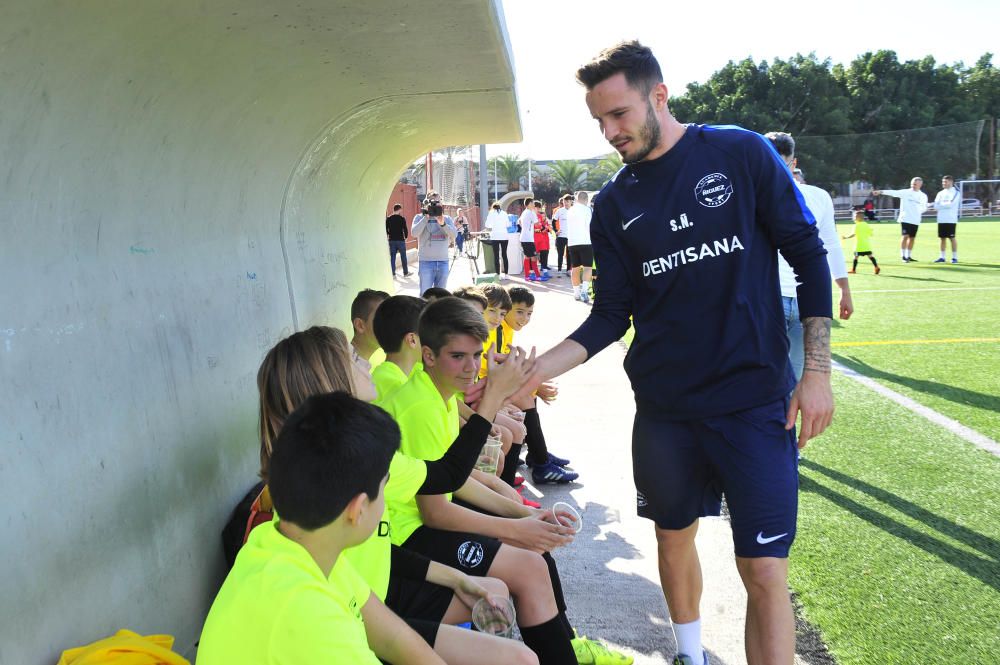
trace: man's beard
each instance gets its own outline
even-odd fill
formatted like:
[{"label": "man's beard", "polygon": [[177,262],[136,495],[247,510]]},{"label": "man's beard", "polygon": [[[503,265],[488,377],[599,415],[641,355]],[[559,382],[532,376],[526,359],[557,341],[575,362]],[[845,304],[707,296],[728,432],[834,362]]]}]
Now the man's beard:
[{"label": "man's beard", "polygon": [[652,104],[647,104],[647,112],[646,121],[639,131],[638,139],[642,142],[640,147],[636,152],[631,155],[621,154],[623,163],[630,164],[640,162],[646,158],[660,143],[661,135],[660,127],[653,109]]}]

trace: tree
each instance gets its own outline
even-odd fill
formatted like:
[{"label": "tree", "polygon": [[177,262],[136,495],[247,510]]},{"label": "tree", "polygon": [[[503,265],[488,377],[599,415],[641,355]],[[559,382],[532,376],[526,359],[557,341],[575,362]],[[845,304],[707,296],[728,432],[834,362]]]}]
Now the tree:
[{"label": "tree", "polygon": [[618,152],[613,152],[606,155],[599,160],[598,164],[589,170],[587,179],[583,187],[589,190],[600,190],[624,165]]},{"label": "tree", "polygon": [[527,177],[528,171],[528,164],[526,159],[521,159],[515,155],[507,154],[499,156],[496,160],[499,178],[506,182],[508,191],[516,191],[520,189],[520,179]]},{"label": "tree", "polygon": [[576,160],[555,160],[550,166],[550,170],[551,176],[554,181],[563,192],[574,192],[582,186],[588,174],[586,167]]}]

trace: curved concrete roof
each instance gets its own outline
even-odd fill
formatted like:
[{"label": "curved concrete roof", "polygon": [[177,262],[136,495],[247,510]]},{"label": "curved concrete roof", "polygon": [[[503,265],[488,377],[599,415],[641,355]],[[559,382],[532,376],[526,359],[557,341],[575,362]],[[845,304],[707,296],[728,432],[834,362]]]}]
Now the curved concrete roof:
[{"label": "curved concrete roof", "polygon": [[0,0],[0,219],[4,220],[0,253],[0,415],[8,521],[0,556],[7,564],[0,593],[12,608],[0,629],[0,663],[54,663],[60,649],[91,641],[125,626],[141,632],[174,633],[179,652],[190,652],[222,573],[218,531],[256,474],[256,370],[264,353],[281,335],[318,323],[349,326],[347,305],[362,286],[391,289],[382,224],[385,202],[402,168],[424,151],[445,145],[516,141],[520,137],[510,50],[498,1],[398,2],[125,1]]}]

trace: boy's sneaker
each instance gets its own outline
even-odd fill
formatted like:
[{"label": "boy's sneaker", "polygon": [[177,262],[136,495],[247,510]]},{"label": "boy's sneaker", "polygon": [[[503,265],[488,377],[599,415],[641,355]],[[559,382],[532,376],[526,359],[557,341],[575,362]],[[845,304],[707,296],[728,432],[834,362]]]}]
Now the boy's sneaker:
[{"label": "boy's sneaker", "polygon": [[578,473],[568,471],[550,462],[544,465],[537,465],[532,468],[532,476],[534,484],[543,484],[547,483],[560,484],[572,482],[579,477]]},{"label": "boy's sneaker", "polygon": [[956,264],[958,263],[958,259],[956,258],[952,258],[951,261],[952,264]]},{"label": "boy's sneaker", "polygon": [[852,270],[854,269],[847,271],[849,275],[850,274],[856,274],[856,270]]},{"label": "boy's sneaker", "polygon": [[877,275],[881,272],[880,267],[876,266],[875,269],[875,275]]},{"label": "boy's sneaker", "polygon": [[528,281],[537,281],[537,278],[536,278],[532,275],[529,274],[525,279]]},{"label": "boy's sneaker", "polygon": [[548,281],[552,278],[546,273],[542,273],[544,274],[539,278],[539,281]]},{"label": "boy's sneaker", "polygon": [[524,482],[524,477],[519,474],[516,474],[514,478],[513,485],[516,488],[521,486]]},{"label": "boy's sneaker", "polygon": [[677,654],[673,660],[671,665],[709,665],[709,660],[707,654],[703,651],[703,657],[701,661],[697,662],[691,657],[685,654]]},{"label": "boy's sneaker", "polygon": [[941,257],[934,261],[934,263],[944,263],[946,262],[945,258]]},{"label": "boy's sneaker", "polygon": [[[561,467],[565,467],[570,464],[570,460],[558,456],[548,451],[548,463],[552,463]],[[525,461],[526,465],[530,467],[534,466],[536,463],[530,452],[526,456]]]},{"label": "boy's sneaker", "polygon": [[599,641],[590,640],[584,636],[582,637],[574,637],[571,641],[577,661],[581,665],[631,665],[634,661],[633,657],[610,649]]},{"label": "boy's sneaker", "polygon": [[578,301],[582,301],[582,293],[575,293],[574,296],[575,300]]},{"label": "boy's sneaker", "polygon": [[587,292],[582,292],[581,295],[581,301],[585,303],[585,304],[589,304],[590,303],[590,299],[589,294],[585,293]]}]

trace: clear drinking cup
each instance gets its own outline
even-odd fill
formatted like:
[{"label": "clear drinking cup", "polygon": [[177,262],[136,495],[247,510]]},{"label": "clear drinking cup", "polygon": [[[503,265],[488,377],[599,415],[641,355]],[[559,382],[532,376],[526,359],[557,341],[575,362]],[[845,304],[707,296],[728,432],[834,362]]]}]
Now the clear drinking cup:
[{"label": "clear drinking cup", "polygon": [[492,475],[496,475],[500,457],[502,453],[502,444],[498,437],[489,436],[481,451],[475,468],[479,470]]},{"label": "clear drinking cup", "polygon": [[554,504],[551,509],[552,514],[554,518],[559,524],[572,528],[575,533],[579,533],[583,527],[582,518],[578,511],[571,505],[561,501]]},{"label": "clear drinking cup", "polygon": [[476,602],[472,610],[472,621],[476,628],[483,633],[511,639],[516,619],[515,609],[512,601],[509,597],[492,595],[488,598],[483,598]]}]

